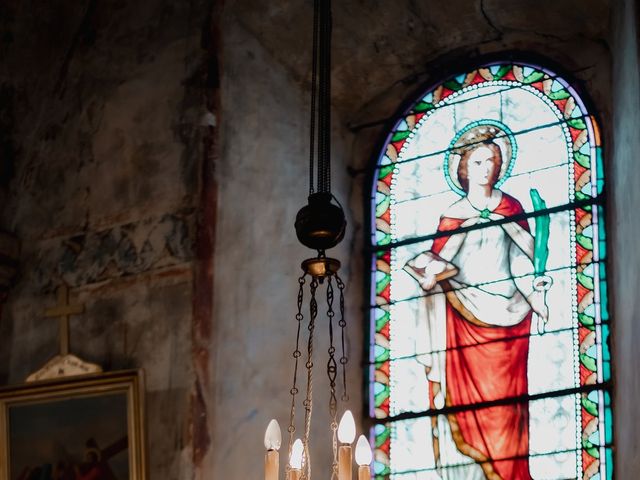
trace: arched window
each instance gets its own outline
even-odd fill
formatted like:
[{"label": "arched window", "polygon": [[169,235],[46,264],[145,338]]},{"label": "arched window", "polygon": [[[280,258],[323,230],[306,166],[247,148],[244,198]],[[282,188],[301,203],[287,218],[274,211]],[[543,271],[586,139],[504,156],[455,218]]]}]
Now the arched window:
[{"label": "arched window", "polygon": [[553,70],[525,63],[493,62],[444,80],[419,97],[391,130],[377,161],[372,191],[371,252],[370,414],[375,423],[372,434],[375,450],[375,478],[416,479],[612,479],[609,328],[606,287],[602,151],[598,125],[575,88]]}]

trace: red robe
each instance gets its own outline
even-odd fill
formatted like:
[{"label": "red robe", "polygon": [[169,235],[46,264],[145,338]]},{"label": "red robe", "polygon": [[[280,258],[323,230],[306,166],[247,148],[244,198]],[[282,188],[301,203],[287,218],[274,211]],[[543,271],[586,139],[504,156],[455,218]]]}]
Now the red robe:
[{"label": "red robe", "polygon": [[[532,312],[530,311],[520,323],[509,327],[476,325],[464,318],[447,299],[446,340],[447,344],[446,363],[446,398],[447,406],[471,405],[494,400],[525,395],[528,391],[527,363]],[[455,443],[461,452],[481,463],[486,477],[490,480],[528,480],[532,478],[528,468],[529,445],[529,422],[528,403],[522,402],[509,405],[491,407],[455,413],[448,416]],[[518,201],[504,193],[501,202],[493,212],[506,217],[522,213],[523,209]],[[438,231],[456,230],[466,220],[442,217]],[[442,237],[434,241],[432,252],[438,255],[450,237]],[[526,219],[517,223],[529,232]]]}]

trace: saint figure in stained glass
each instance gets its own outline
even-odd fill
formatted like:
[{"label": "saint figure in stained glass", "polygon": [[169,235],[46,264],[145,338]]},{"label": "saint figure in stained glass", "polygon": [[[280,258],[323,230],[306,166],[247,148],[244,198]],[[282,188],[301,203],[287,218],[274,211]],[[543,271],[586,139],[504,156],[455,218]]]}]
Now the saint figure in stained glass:
[{"label": "saint figure in stained glass", "polygon": [[[500,190],[497,185],[505,181],[514,158],[513,138],[505,127],[501,128],[494,123],[475,123],[455,136],[445,170],[450,185],[463,196],[443,211],[437,230],[439,234],[430,249],[407,262],[405,267],[426,293],[424,314],[419,320],[427,354],[420,356],[420,362],[424,364],[429,385],[429,402],[432,409],[488,403],[499,399],[520,397],[527,394],[527,365],[532,315],[536,314],[542,323],[547,321],[546,289],[534,288],[534,240],[526,219],[479,228],[486,224],[522,214],[524,209],[518,200]],[[436,464],[468,464],[448,472],[458,477],[464,472],[466,478],[530,479],[529,469],[528,406],[525,401],[513,404],[492,406],[482,410],[472,409],[433,418],[433,447]],[[479,464],[468,463],[469,456]],[[462,229],[460,233],[446,234]]]},{"label": "saint figure in stained glass", "polygon": [[379,155],[372,192],[370,414],[375,423],[372,434],[376,449],[374,468],[376,480],[612,480],[612,438],[609,384],[611,374],[605,264],[606,248],[602,198],[603,185],[601,140],[598,125],[574,88],[558,74],[538,66],[498,61],[447,78],[424,92],[396,123]]}]

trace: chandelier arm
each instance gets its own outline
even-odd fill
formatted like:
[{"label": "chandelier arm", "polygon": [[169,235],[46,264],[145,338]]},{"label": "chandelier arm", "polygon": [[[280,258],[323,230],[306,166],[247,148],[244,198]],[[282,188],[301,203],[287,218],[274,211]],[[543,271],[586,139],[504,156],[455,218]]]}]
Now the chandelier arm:
[{"label": "chandelier arm", "polygon": [[307,373],[307,388],[306,397],[303,404],[305,409],[305,427],[303,440],[306,456],[305,460],[306,466],[303,475],[303,480],[311,480],[311,469],[310,446],[309,440],[313,407],[313,360],[314,338],[315,323],[318,310],[316,296],[316,292],[318,285],[318,280],[313,276],[310,285],[311,296],[310,299],[310,318],[308,327],[307,360],[305,366]]},{"label": "chandelier arm", "polygon": [[288,451],[290,455],[294,439],[294,434],[296,430],[295,423],[296,397],[299,392],[297,385],[299,359],[302,354],[299,347],[300,343],[301,328],[304,317],[302,313],[302,308],[304,296],[304,289],[306,273],[298,279],[299,287],[297,298],[297,312],[295,316],[297,324],[296,346],[292,355],[294,359],[294,369],[292,387],[290,390],[291,399],[290,420],[289,425],[287,430],[289,434],[289,440]]},{"label": "chandelier arm", "polygon": [[346,350],[346,329],[347,325],[345,315],[345,295],[344,297],[345,284],[336,272],[335,275],[337,285],[339,289],[339,299],[340,319],[338,323],[341,329],[341,354],[340,363],[342,367],[343,392],[341,400],[345,402],[349,400],[347,385],[347,378],[346,369],[348,361],[348,358]]},{"label": "chandelier arm", "polygon": [[331,421],[330,426],[331,432],[333,456],[332,473],[332,480],[337,473],[338,461],[337,428],[338,428],[337,417],[337,402],[336,389],[337,367],[335,356],[336,349],[334,345],[334,321],[335,313],[333,308],[334,300],[334,292],[332,275],[327,277],[327,313],[329,329],[329,346],[328,351],[327,374],[329,381],[330,392],[329,401],[329,413]]}]

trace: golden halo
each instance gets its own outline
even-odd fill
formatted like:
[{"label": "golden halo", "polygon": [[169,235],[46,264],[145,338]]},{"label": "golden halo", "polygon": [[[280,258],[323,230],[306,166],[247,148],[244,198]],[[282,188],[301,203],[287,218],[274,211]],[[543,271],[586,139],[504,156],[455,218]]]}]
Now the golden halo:
[{"label": "golden halo", "polygon": [[462,196],[466,195],[458,179],[458,166],[463,154],[487,143],[494,143],[500,148],[502,159],[502,165],[495,188],[499,188],[509,177],[513,168],[517,151],[517,145],[512,131],[500,121],[487,119],[470,123],[457,133],[451,142],[445,155],[444,170],[447,182],[452,190]]}]

